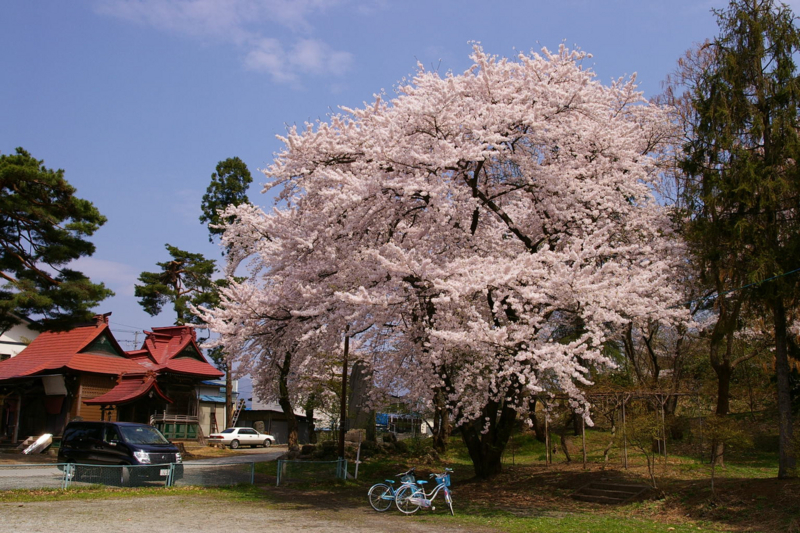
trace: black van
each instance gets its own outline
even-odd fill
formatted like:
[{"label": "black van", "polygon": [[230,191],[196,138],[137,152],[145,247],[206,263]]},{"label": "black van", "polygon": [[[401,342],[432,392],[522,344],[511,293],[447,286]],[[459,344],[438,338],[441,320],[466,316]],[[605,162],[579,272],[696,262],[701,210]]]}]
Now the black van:
[{"label": "black van", "polygon": [[[133,480],[156,480],[165,481],[169,474],[170,464],[178,464],[173,473],[175,480],[183,476],[182,458],[177,447],[165,438],[158,430],[150,425],[124,422],[98,422],[74,421],[67,425],[64,432],[58,454],[58,463],[73,463],[77,465],[119,465],[124,467],[114,471],[115,476],[120,484],[126,485]],[[153,466],[140,469],[140,465]],[[129,465],[138,468],[125,468]]]}]

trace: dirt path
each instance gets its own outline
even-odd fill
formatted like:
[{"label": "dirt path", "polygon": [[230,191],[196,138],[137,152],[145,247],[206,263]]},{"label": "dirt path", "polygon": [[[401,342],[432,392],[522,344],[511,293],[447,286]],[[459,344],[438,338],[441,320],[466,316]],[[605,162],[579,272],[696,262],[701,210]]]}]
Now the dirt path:
[{"label": "dirt path", "polygon": [[348,508],[336,509],[307,507],[288,509],[277,505],[254,502],[236,502],[199,496],[150,497],[97,500],[76,500],[49,502],[1,503],[2,530],[32,533],[50,533],[54,531],[79,531],[83,533],[136,532],[157,531],[161,533],[217,533],[228,530],[240,533],[296,533],[300,531],[312,531],[316,533],[340,533],[344,530],[350,533],[454,532],[489,531],[464,528],[455,524],[447,524],[448,517],[432,522],[423,515],[409,517],[390,512],[380,514],[365,508]]}]

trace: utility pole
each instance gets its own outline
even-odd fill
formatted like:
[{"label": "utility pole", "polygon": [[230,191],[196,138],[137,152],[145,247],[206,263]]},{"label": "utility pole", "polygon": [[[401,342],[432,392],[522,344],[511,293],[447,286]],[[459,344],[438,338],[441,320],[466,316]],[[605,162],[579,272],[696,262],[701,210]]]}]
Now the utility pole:
[{"label": "utility pole", "polygon": [[344,458],[345,454],[345,436],[347,417],[347,375],[349,348],[349,326],[347,326],[345,332],[343,359],[342,374],[341,399],[340,410],[340,426],[339,439],[338,454],[340,458]]}]

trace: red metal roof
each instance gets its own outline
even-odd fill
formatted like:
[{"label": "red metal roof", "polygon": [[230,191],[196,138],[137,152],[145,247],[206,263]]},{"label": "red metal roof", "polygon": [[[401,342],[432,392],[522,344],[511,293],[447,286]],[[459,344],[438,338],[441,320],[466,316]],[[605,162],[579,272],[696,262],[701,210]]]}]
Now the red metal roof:
[{"label": "red metal roof", "polygon": [[156,381],[157,375],[151,372],[150,373],[137,375],[125,375],[121,376],[117,385],[105,394],[83,401],[86,405],[119,405],[132,402],[150,393],[156,394],[169,403],[173,403],[173,401],[165,395],[158,386]]},{"label": "red metal roof", "polygon": [[216,378],[225,375],[206,361],[196,341],[196,330],[190,326],[172,326],[155,328],[149,332],[141,349],[129,353],[138,360],[142,362],[145,358],[154,362],[159,369],[206,378]]},{"label": "red metal roof", "polygon": [[197,375],[210,379],[218,378],[224,376],[224,374],[206,362],[202,362],[192,358],[182,357],[169,360],[163,368],[176,373]]},{"label": "red metal roof", "polygon": [[141,349],[127,352],[121,349],[108,327],[108,315],[96,317],[97,323],[78,327],[66,332],[43,332],[26,348],[16,356],[0,363],[0,380],[26,377],[66,370],[119,376],[117,385],[105,394],[83,402],[87,404],[104,405],[117,405],[131,402],[148,394],[155,394],[168,402],[173,403],[157,385],[158,375],[179,374],[205,379],[218,378],[225,375],[208,363],[196,343],[195,330],[188,326],[179,326],[156,328],[149,332]]},{"label": "red metal roof", "polygon": [[[184,374],[207,379],[225,375],[206,361],[196,343],[194,329],[189,326],[160,327],[148,332],[142,349],[129,352],[122,350],[108,327],[107,317],[99,317],[96,324],[80,326],[66,332],[43,332],[26,348],[16,356],[0,363],[0,380],[17,378],[58,371],[69,370],[111,375],[140,374],[147,372]],[[106,347],[117,355],[93,349],[98,339],[103,340]]]},{"label": "red metal roof", "polygon": [[[107,323],[100,322],[94,324],[77,327],[69,331],[61,332],[43,332],[27,347],[16,356],[0,363],[0,380],[34,375],[51,371],[67,369],[78,371],[116,375],[126,372],[142,372],[142,366],[129,358],[125,352],[121,349],[108,328]],[[108,343],[117,350],[118,355],[112,355],[107,353],[87,351],[91,344],[103,335],[107,335]]]}]

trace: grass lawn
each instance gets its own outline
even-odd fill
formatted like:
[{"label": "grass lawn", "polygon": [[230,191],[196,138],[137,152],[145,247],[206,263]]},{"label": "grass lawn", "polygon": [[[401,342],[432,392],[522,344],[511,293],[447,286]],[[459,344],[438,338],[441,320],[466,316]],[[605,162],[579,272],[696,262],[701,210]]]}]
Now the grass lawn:
[{"label": "grass lawn", "polygon": [[[645,483],[650,481],[644,456],[628,449],[629,467],[623,468],[620,449],[615,449],[608,463],[603,462],[602,451],[609,437],[605,433],[589,431],[587,435],[587,463],[584,469],[579,438],[574,438],[570,449],[572,461],[567,463],[562,452],[557,453],[552,464],[546,464],[544,446],[527,434],[515,435],[504,459],[503,473],[489,481],[473,479],[472,465],[459,439],[452,439],[450,451],[443,457],[434,457],[423,443],[412,443],[410,453],[381,454],[366,458],[359,466],[359,479],[340,482],[316,473],[306,480],[275,487],[276,462],[257,464],[255,486],[220,488],[123,489],[100,487],[59,491],[0,491],[0,502],[79,498],[113,498],[155,494],[200,494],[212,500],[256,501],[273,506],[300,509],[324,508],[372,513],[366,500],[367,489],[373,484],[416,465],[419,477],[441,471],[446,466],[454,469],[452,489],[456,516],[451,518],[443,501],[437,502],[435,510],[422,510],[407,519],[429,524],[434,531],[438,525],[458,525],[467,530],[517,532],[630,532],[659,531],[668,532],[709,531],[800,532],[800,480],[778,480],[776,460],[773,454],[733,449],[725,467],[716,471],[715,492],[711,490],[710,469],[693,449],[672,442],[666,464],[662,455],[655,467],[656,488],[651,489],[635,501],[615,506],[579,502],[571,498],[574,491],[592,481],[605,480]],[[394,508],[388,513],[399,514]]]},{"label": "grass lawn", "polygon": [[[371,457],[360,465],[358,480],[341,484],[302,482],[280,488],[266,487],[276,498],[288,502],[306,492],[319,496],[321,490],[330,498],[341,498],[353,505],[367,505],[365,495],[370,485],[415,465],[421,475],[440,470],[445,466],[453,468],[453,490],[456,518],[466,525],[496,528],[502,531],[620,532],[633,531],[800,531],[800,480],[778,480],[776,454],[731,448],[725,468],[716,469],[713,493],[710,467],[692,447],[671,442],[666,461],[659,455],[654,471],[656,486],[635,501],[615,506],[579,502],[570,497],[576,490],[592,481],[605,480],[648,484],[650,480],[644,455],[628,448],[628,469],[623,467],[620,449],[615,450],[605,464],[602,451],[608,440],[608,433],[587,431],[587,463],[584,469],[580,437],[573,438],[570,447],[571,463],[559,449],[550,465],[545,463],[545,447],[529,434],[514,435],[505,455],[503,473],[489,481],[475,480],[472,465],[460,439],[453,438],[447,456],[436,459],[417,449],[417,457],[397,455]],[[442,501],[436,512],[422,510],[416,515],[421,520],[451,520]],[[261,474],[273,479],[275,464],[262,466]]]}]

